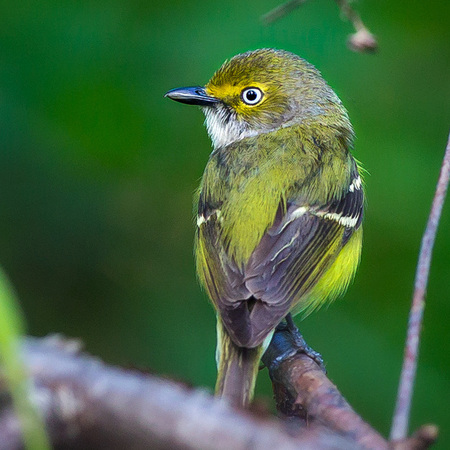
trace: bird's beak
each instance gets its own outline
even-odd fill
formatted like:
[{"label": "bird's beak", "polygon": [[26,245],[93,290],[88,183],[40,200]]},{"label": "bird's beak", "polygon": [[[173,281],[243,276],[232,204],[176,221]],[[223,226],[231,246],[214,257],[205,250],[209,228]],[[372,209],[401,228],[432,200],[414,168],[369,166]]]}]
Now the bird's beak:
[{"label": "bird's beak", "polygon": [[178,88],[168,91],[164,96],[171,99],[182,103],[201,106],[211,106],[216,103],[220,102],[220,100],[214,97],[207,94],[204,87],[198,86],[192,87]]}]

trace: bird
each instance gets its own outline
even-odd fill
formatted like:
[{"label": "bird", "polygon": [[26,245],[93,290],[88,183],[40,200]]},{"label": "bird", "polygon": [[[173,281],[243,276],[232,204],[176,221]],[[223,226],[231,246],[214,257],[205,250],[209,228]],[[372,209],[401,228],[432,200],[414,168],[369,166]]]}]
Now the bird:
[{"label": "bird", "polygon": [[236,406],[246,407],[252,400],[261,357],[269,344],[276,326],[285,318],[300,313],[304,317],[322,305],[328,304],[344,292],[353,278],[361,256],[364,194],[360,163],[352,155],[354,132],[347,112],[341,101],[314,66],[293,53],[283,50],[264,48],[239,54],[224,62],[206,85],[172,89],[164,95],[177,102],[200,106],[204,113],[206,128],[213,145],[195,200],[197,207],[195,250],[197,274],[217,313],[217,371],[216,394]]}]

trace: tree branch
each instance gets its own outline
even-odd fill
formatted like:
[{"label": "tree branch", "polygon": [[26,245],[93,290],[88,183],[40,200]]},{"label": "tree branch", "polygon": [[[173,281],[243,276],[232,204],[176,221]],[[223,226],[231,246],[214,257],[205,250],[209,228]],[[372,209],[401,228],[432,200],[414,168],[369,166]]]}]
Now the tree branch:
[{"label": "tree branch", "polygon": [[391,433],[391,440],[404,439],[407,434],[414,383],[416,371],[422,322],[425,305],[425,297],[434,243],[449,182],[450,170],[450,134],[449,136],[446,149],[427,225],[423,236],[416,273],[414,292],[410,311],[404,357]]},{"label": "tree branch", "polygon": [[[296,351],[296,340],[285,330],[277,330],[264,358],[273,380],[277,403],[283,414],[284,420],[231,407],[224,401],[213,397],[204,391],[192,389],[180,384],[135,371],[111,367],[92,357],[81,353],[79,342],[56,337],[43,339],[25,338],[21,348],[24,361],[32,381],[29,395],[45,421],[53,448],[107,448],[112,450],[125,448],[134,449],[146,448],[167,449],[253,449],[257,450],[290,449],[389,449],[388,442],[357,415],[312,358]],[[23,447],[21,425],[15,414],[3,381],[0,398],[0,450],[15,450]],[[434,442],[437,436],[437,428],[431,425],[420,428],[411,438],[395,442],[395,449],[425,449]]]},{"label": "tree branch", "polygon": [[[295,353],[296,341],[287,328],[277,330],[269,348],[263,357],[263,362],[268,366],[276,395],[276,402],[284,415],[292,415],[293,411],[297,411],[296,415],[304,419],[310,424],[318,422],[328,428],[351,438],[362,448],[388,449],[388,443],[383,437],[365,422],[361,418],[351,407],[334,385],[315,361],[303,353]],[[287,358],[287,351],[291,356]]]},{"label": "tree branch", "polygon": [[426,449],[436,441],[438,434],[437,426],[427,425],[422,427],[409,438],[393,442],[388,442],[375,430],[362,419],[351,407],[336,387],[327,377],[324,372],[312,358],[297,350],[297,344],[295,338],[287,327],[278,326],[276,331],[269,347],[263,357],[263,362],[268,368],[274,387],[275,398],[278,410],[285,416],[290,418],[295,417],[311,426],[320,424],[328,430],[334,431],[354,442],[361,449],[378,449],[415,450]]},{"label": "tree branch", "polygon": [[[22,346],[24,362],[31,375],[33,388],[30,395],[44,418],[53,447],[57,448],[164,449],[265,449],[339,449],[346,450],[358,448],[351,440],[319,425],[306,428],[292,427],[289,423],[270,416],[256,416],[248,411],[234,409],[226,403],[213,397],[204,391],[191,389],[176,383],[138,372],[111,367],[90,356],[80,353],[77,342],[52,338],[40,339],[26,338]],[[0,399],[0,450],[13,450],[22,448],[20,425],[12,410],[11,404],[3,389]]]}]

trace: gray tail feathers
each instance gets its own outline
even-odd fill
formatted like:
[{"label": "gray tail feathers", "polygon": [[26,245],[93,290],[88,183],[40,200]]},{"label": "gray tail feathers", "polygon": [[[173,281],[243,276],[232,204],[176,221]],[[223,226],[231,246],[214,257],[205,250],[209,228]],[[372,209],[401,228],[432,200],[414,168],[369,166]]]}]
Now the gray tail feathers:
[{"label": "gray tail feathers", "polygon": [[219,319],[218,324],[217,363],[218,369],[218,373],[215,392],[217,396],[224,397],[231,403],[236,406],[247,406],[253,397],[260,360],[263,352],[263,344],[253,348],[238,347],[233,342]]}]

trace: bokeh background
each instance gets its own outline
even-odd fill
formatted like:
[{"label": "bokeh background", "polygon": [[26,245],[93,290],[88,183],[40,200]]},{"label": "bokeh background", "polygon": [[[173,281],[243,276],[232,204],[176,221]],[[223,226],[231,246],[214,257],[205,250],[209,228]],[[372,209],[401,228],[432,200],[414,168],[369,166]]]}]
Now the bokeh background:
[{"label": "bokeh background", "polygon": [[[300,323],[309,344],[324,355],[330,376],[360,414],[387,436],[395,399],[417,256],[446,142],[450,121],[450,7],[448,2],[362,1],[355,5],[370,29],[378,36],[381,51],[375,55],[354,54],[346,48],[346,37],[353,29],[341,19],[336,4],[329,0],[312,1],[270,27],[262,26],[258,18],[278,4],[276,0],[221,1],[217,0],[148,2],[138,0],[42,1],[30,2],[1,1],[0,26],[0,262],[14,285],[26,318],[29,333],[40,336],[55,332],[83,339],[88,350],[109,362],[146,368],[211,389],[215,379],[215,317],[195,278],[192,250],[194,224],[191,199],[211,149],[200,110],[163,99],[168,88],[205,83],[224,60],[239,52],[266,46],[291,50],[315,64],[342,98],[353,121],[357,135],[355,153],[368,170],[364,252],[357,279],[345,298]],[[431,422],[441,426],[441,439],[436,448],[450,448],[450,356],[449,347],[450,202],[444,208],[432,266],[411,427]],[[259,377],[258,396],[270,400],[270,385],[266,370]]]}]

